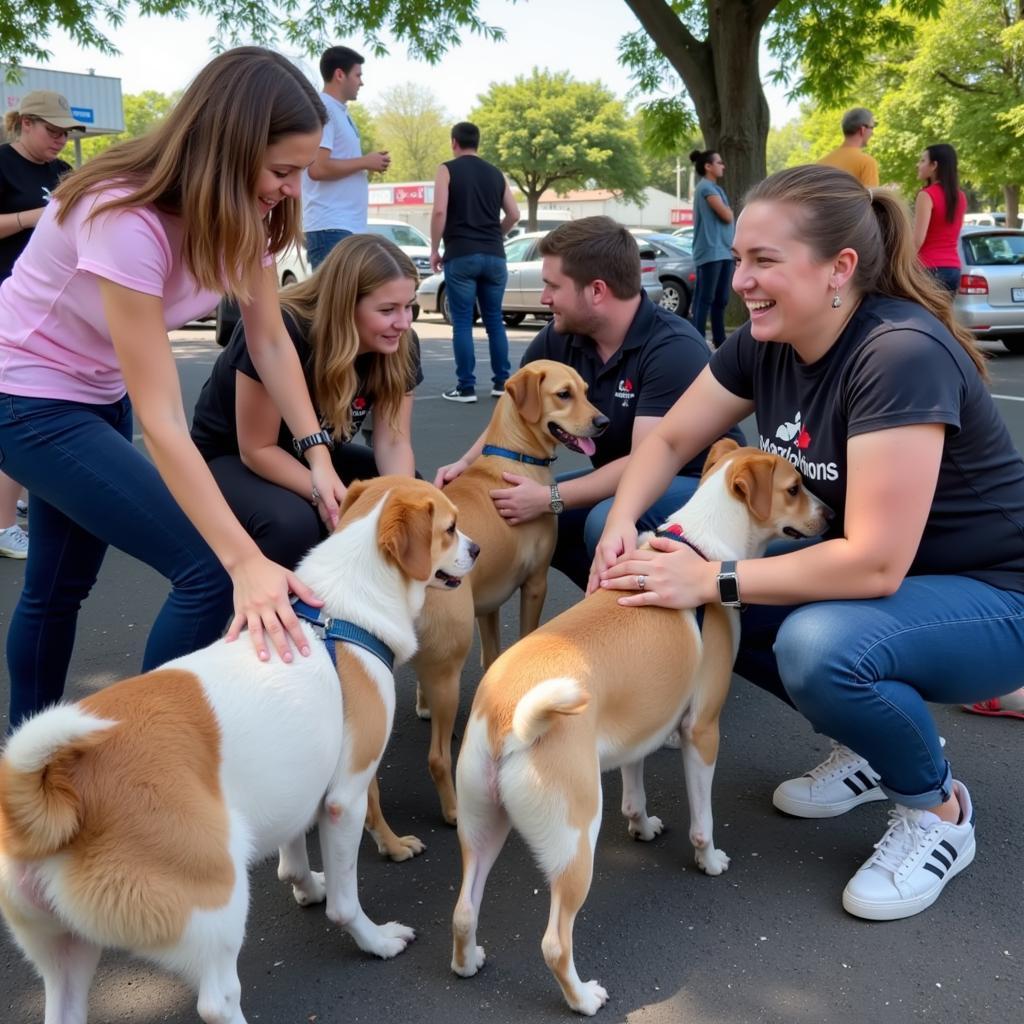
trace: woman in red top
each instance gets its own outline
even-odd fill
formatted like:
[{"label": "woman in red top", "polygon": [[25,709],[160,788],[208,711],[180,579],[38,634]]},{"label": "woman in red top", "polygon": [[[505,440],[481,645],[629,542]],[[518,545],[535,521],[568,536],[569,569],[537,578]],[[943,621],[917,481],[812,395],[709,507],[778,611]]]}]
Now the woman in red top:
[{"label": "woman in red top", "polygon": [[917,164],[917,177],[927,183],[918,195],[915,203],[914,238],[920,261],[951,294],[956,295],[960,279],[960,259],[957,244],[966,208],[966,197],[959,187],[956,150],[950,144],[936,144],[925,148]]}]

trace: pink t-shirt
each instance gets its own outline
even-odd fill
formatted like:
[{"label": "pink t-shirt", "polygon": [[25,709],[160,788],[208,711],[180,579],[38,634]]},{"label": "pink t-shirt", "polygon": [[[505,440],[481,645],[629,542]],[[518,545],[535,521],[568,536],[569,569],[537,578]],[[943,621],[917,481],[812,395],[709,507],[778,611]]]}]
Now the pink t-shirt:
[{"label": "pink t-shirt", "polygon": [[179,217],[160,212],[153,207],[121,208],[87,219],[95,205],[126,193],[125,189],[110,189],[79,200],[61,225],[57,225],[55,204],[48,205],[11,276],[0,286],[0,392],[105,405],[118,400],[127,392],[100,298],[98,279],[103,278],[144,294],[162,297],[166,329],[175,329],[215,308],[221,294],[200,289],[184,265],[181,251],[182,225]]}]

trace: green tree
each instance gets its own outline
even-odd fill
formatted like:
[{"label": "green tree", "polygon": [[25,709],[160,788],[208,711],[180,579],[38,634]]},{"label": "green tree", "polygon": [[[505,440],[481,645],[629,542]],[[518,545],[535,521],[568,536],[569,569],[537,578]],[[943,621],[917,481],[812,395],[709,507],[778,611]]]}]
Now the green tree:
[{"label": "green tree", "polygon": [[82,140],[81,145],[83,162],[103,151],[115,143],[144,134],[165,117],[181,93],[176,93],[170,96],[154,90],[150,90],[137,94],[126,94],[122,97],[125,125],[125,129],[121,134],[94,136]]},{"label": "green tree", "polygon": [[416,181],[433,179],[439,163],[451,158],[450,137],[451,122],[446,112],[432,92],[413,81],[386,89],[374,109],[374,128],[380,147],[389,152],[392,162],[384,177],[385,181]]},{"label": "green tree", "polygon": [[550,187],[561,193],[584,187],[609,188],[632,199],[639,197],[645,182],[636,133],[628,121],[624,106],[602,83],[577,83],[566,73],[534,69],[529,76],[518,76],[512,84],[493,83],[469,118],[481,128],[481,155],[495,163],[517,185],[527,202],[529,228],[535,229],[539,197]]},{"label": "green tree", "polygon": [[774,127],[769,130],[766,146],[766,173],[771,174],[789,167],[809,162],[812,158],[810,144],[804,132],[804,125],[802,119],[794,119],[779,127]]}]

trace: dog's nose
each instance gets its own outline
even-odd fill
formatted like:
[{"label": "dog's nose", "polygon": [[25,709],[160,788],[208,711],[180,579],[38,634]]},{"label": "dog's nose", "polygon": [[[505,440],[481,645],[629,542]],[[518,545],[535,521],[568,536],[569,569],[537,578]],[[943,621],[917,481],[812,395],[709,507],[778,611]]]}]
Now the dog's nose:
[{"label": "dog's nose", "polygon": [[478,544],[474,542],[470,542],[469,547],[469,554],[472,560],[476,560],[481,550]]},{"label": "dog's nose", "polygon": [[592,423],[597,433],[603,432],[608,426],[610,421],[608,417],[602,414],[599,414],[593,417]]}]

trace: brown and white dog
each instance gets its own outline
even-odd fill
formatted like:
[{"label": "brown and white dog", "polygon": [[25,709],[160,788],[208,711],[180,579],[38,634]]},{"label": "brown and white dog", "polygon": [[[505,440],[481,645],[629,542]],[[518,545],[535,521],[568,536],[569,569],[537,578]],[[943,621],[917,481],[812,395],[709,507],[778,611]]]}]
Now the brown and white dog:
[{"label": "brown and white dog", "polygon": [[[471,577],[456,592],[429,592],[417,626],[419,645],[413,663],[418,679],[417,710],[421,717],[431,717],[430,771],[438,791],[445,821],[456,823],[456,797],[452,777],[451,742],[459,700],[460,675],[471,645],[474,616],[479,626],[484,669],[499,656],[500,607],[520,590],[520,636],[525,636],[538,626],[547,590],[547,576],[558,529],[551,514],[512,527],[497,511],[489,492],[509,486],[501,474],[509,471],[549,485],[554,479],[549,465],[559,444],[587,455],[594,453],[594,438],[603,432],[609,420],[586,399],[587,385],[575,370],[557,361],[539,360],[526,365],[508,379],[505,394],[499,398],[485,435],[485,445],[505,450],[506,455],[484,454],[444,489],[458,507],[462,527],[480,545],[481,553]],[[517,460],[513,453],[534,461]]]},{"label": "brown and white dog", "polygon": [[[362,950],[387,958],[402,952],[415,933],[399,923],[374,924],[360,907],[355,866],[370,785],[390,732],[394,708],[394,680],[386,659],[357,644],[369,634],[404,662],[415,649],[414,621],[429,585],[450,586],[472,568],[477,548],[457,530],[455,505],[429,483],[392,477],[350,487],[337,531],[307,554],[297,573],[324,601],[323,616],[342,621],[357,643],[337,640],[337,667],[313,627],[305,625],[313,653],[286,665],[275,656],[261,663],[247,639],[215,644],[72,704],[42,712],[15,731],[0,762],[0,907],[17,941],[45,980],[46,1024],[85,1024],[90,983],[104,946],[126,949],[179,972],[198,989],[198,1013],[207,1024],[244,1024],[236,965],[248,911],[248,865],[280,849],[279,878],[290,883],[300,906],[326,900],[328,917],[348,930]],[[304,834],[317,820],[325,874],[310,871]]]},{"label": "brown and white dog", "polygon": [[[606,1002],[607,994],[597,981],[581,982],[573,962],[572,924],[589,891],[602,807],[601,772],[618,767],[622,770],[623,808],[632,836],[649,841],[663,829],[659,819],[647,816],[642,761],[675,730],[680,730],[691,819],[690,834],[699,867],[712,876],[726,870],[729,858],[713,844],[710,792],[719,740],[718,718],[729,688],[740,628],[736,609],[708,605],[701,630],[693,610],[617,606],[618,592],[599,590],[507,650],[486,673],[475,696],[457,768],[463,880],[453,919],[453,971],[471,977],[484,964],[484,950],[476,944],[477,921],[486,878],[513,826],[523,835],[551,888],[550,916],[541,949],[571,1008],[592,1015]],[[712,561],[755,557],[775,538],[820,535],[826,527],[829,511],[805,489],[790,462],[725,439],[712,447],[696,495],[668,522],[679,525],[690,543]]]}]

